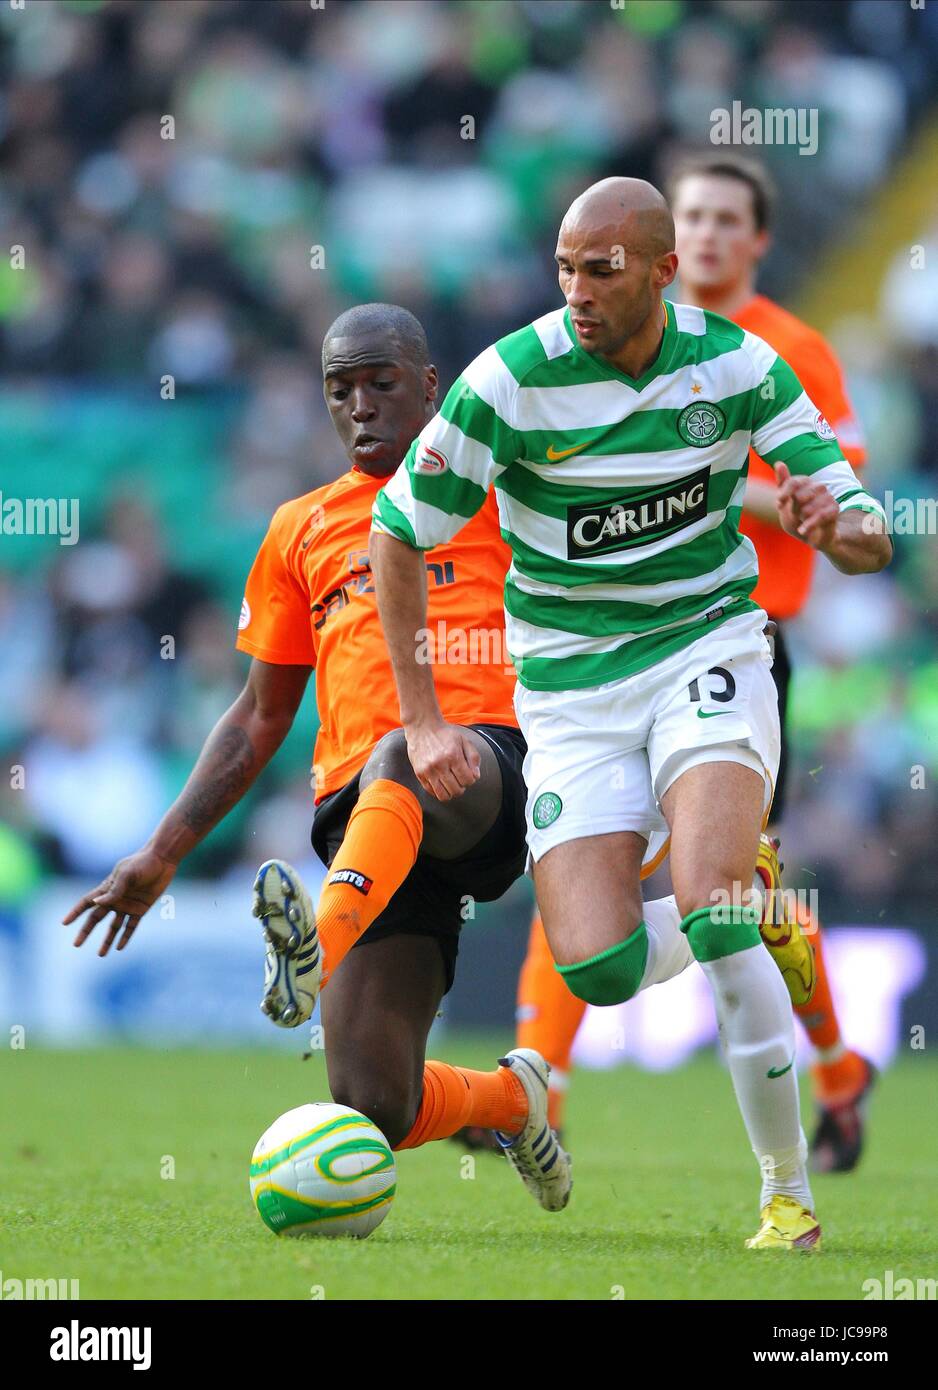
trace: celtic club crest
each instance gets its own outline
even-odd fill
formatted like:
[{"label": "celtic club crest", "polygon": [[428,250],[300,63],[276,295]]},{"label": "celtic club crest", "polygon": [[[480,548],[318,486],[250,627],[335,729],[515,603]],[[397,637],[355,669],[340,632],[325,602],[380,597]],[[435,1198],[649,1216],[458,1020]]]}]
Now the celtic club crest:
[{"label": "celtic club crest", "polygon": [[684,408],[680,413],[677,420],[677,429],[680,436],[685,443],[694,447],[707,447],[722,437],[726,426],[726,418],[721,408],[713,403],[705,401],[696,401]]}]

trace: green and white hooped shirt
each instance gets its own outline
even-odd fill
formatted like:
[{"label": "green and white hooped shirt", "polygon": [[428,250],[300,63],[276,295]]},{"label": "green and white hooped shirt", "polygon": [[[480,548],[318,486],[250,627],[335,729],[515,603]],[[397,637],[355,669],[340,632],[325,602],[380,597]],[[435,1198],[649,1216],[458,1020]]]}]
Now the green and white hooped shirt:
[{"label": "green and white hooped shirt", "polygon": [[864,489],[843,456],[831,427],[805,393],[793,371],[765,341],[715,314],[665,300],[666,323],[658,358],[641,378],[633,380],[580,348],[566,309],[551,312],[486,349],[465,370],[376,499],[372,525],[421,550],[449,540],[480,509],[491,485],[495,487],[503,535],[514,556],[505,583],[507,645],[522,684],[531,689],[560,690],[593,686],[638,673],[695,640],[716,622],[756,608],[750,596],[758,574],[754,546],[738,529],[751,445],[761,457],[826,484],[842,510],[857,508],[884,515],[882,507]]}]

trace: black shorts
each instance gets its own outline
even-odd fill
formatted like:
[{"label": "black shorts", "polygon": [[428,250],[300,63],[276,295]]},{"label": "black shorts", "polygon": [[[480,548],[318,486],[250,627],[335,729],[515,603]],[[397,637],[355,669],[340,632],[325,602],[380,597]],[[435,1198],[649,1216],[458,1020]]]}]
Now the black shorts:
[{"label": "black shorts", "polygon": [[780,758],[770,819],[774,825],[780,822],[784,814],[789,766],[789,751],[787,735],[787,711],[791,670],[789,656],[783,633],[783,624],[776,619],[774,639],[774,658],[772,673],[777,689],[780,727]]},{"label": "black shorts", "polygon": [[[490,902],[502,896],[524,871],[527,855],[525,813],[526,789],[521,772],[527,744],[519,730],[509,726],[478,724],[470,726],[488,740],[497,756],[502,775],[503,792],[501,808],[491,828],[473,848],[458,859],[444,860],[420,853],[413,868],[388,905],[356,943],[356,947],[395,934],[431,935],[438,941],[444,960],[447,993],[453,984],[460,931],[467,899]],[[339,790],[325,797],[317,807],[311,833],[311,843],[321,861],[330,867],[342,843],[348,821],[359,795],[360,772]]]}]

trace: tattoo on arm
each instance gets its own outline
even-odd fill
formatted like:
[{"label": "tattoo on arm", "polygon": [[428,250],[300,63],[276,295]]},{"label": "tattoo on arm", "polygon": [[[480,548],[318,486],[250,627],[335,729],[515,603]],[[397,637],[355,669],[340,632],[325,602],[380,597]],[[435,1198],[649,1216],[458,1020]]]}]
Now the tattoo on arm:
[{"label": "tattoo on arm", "polygon": [[208,751],[204,770],[197,769],[190,786],[181,794],[179,807],[184,823],[196,834],[201,835],[211,828],[243,794],[259,770],[255,762],[255,750],[245,730],[238,726],[229,726],[221,731]]}]

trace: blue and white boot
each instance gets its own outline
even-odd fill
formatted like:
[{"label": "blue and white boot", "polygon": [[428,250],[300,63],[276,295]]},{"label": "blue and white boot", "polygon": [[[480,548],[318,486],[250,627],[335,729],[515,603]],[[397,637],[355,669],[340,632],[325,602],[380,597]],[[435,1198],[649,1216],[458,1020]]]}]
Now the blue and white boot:
[{"label": "blue and white boot", "polygon": [[260,866],[254,884],[253,915],[262,921],[266,943],[264,995],[260,1008],[276,1026],[293,1029],[310,1019],[318,997],[323,970],[314,908],[297,871],[284,861],[272,858]]},{"label": "blue and white boot", "polygon": [[523,1086],[528,1100],[528,1117],[522,1130],[517,1136],[507,1136],[495,1130],[496,1138],[527,1189],[546,1211],[560,1211],[568,1204],[572,1186],[572,1166],[570,1157],[561,1146],[547,1119],[549,1066],[539,1052],[528,1048],[516,1048],[499,1060],[499,1065],[510,1068]]}]

